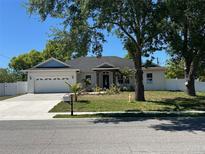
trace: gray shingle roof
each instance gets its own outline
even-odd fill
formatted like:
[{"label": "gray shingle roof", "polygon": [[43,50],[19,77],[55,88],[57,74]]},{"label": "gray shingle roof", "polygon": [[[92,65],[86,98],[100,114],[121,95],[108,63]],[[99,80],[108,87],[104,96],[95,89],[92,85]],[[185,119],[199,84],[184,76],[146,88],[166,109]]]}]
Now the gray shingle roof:
[{"label": "gray shingle roof", "polygon": [[71,60],[67,62],[71,67],[72,68],[80,69],[80,70],[84,72],[88,72],[92,71],[92,68],[95,68],[104,63],[108,63],[116,67],[123,68],[127,67],[132,68],[134,68],[134,64],[132,60],[122,58],[114,56],[104,56],[99,58],[93,57],[82,57]]},{"label": "gray shingle roof", "polygon": [[[80,71],[87,72],[89,72],[93,70],[91,69],[101,66],[99,65],[108,64],[114,66],[112,67],[121,68],[119,69],[127,68],[134,69],[134,64],[132,60],[118,57],[116,56],[104,56],[99,58],[95,57],[82,57],[71,60],[66,63],[72,67],[70,68],[76,69],[80,69]],[[160,70],[165,71],[165,68],[155,64],[156,66],[149,67],[147,68],[143,67],[143,70]]]}]

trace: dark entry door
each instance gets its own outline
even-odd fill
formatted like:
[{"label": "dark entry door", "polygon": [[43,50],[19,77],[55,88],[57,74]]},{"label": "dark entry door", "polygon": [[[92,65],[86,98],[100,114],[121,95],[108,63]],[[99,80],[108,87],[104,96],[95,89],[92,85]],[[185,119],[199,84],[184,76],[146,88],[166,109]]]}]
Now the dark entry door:
[{"label": "dark entry door", "polygon": [[109,75],[103,75],[103,88],[107,88],[108,90],[109,86]]}]

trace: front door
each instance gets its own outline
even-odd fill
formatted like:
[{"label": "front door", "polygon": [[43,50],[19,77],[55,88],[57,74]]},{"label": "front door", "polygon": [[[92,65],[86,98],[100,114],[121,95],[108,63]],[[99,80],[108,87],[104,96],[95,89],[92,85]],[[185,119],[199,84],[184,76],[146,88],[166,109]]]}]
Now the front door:
[{"label": "front door", "polygon": [[108,89],[109,87],[109,75],[103,75],[103,88],[104,88]]}]

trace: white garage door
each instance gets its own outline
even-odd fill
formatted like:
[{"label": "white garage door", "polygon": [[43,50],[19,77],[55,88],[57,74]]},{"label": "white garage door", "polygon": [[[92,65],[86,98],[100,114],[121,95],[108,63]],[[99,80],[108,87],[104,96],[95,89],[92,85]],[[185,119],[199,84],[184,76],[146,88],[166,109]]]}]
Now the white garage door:
[{"label": "white garage door", "polygon": [[35,81],[35,93],[58,93],[69,92],[69,86],[64,82],[68,82],[69,84],[69,77],[62,77],[64,78],[60,77],[61,78],[57,77],[51,77],[53,78],[46,77],[48,78],[36,78]]}]

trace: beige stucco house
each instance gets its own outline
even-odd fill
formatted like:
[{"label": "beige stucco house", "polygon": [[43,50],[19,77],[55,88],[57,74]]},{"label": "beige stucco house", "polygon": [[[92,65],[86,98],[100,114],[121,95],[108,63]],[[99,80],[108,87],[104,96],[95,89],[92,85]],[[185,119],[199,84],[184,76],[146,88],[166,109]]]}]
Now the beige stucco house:
[{"label": "beige stucco house", "polygon": [[[37,93],[60,92],[69,92],[68,87],[65,82],[72,84],[77,83],[83,83],[83,79],[89,79],[91,82],[90,89],[96,86],[103,88],[109,88],[113,84],[114,84],[126,89],[132,89],[135,87],[135,83],[134,76],[130,76],[129,78],[125,78],[121,75],[120,71],[124,69],[130,69],[134,70],[134,65],[132,60],[122,58],[114,56],[108,56],[99,58],[93,57],[82,57],[71,60],[67,62],[63,62],[58,60],[54,58],[51,58],[29,69],[23,71],[28,74],[28,93]],[[144,74],[143,74],[145,90],[165,90],[165,74],[164,76],[165,68],[163,67],[157,66],[155,67],[143,68]]]}]

